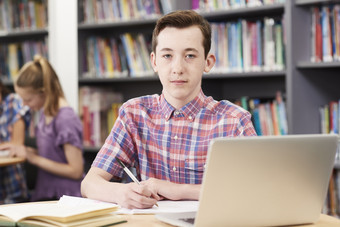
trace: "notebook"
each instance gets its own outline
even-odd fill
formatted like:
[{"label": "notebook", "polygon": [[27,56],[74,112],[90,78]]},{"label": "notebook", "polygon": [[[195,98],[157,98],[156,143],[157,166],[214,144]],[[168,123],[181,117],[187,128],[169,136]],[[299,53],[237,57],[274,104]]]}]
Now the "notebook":
[{"label": "notebook", "polygon": [[[312,135],[262,136],[257,137],[223,138],[215,139],[210,143],[207,160],[197,212],[177,214],[171,213],[155,215],[158,219],[171,224],[181,226],[271,226],[303,224],[317,222],[326,198],[329,181],[333,167],[338,143],[338,135]],[[190,224],[186,221],[195,222]]]}]

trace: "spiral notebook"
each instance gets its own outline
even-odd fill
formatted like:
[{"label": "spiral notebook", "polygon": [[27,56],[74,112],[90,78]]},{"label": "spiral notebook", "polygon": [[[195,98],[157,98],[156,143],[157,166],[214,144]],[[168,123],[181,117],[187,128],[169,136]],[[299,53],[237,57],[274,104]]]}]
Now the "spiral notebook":
[{"label": "spiral notebook", "polygon": [[271,226],[304,224],[317,222],[326,198],[329,181],[333,167],[338,143],[338,135],[311,135],[264,136],[254,137],[230,138],[221,138],[213,140],[210,144],[200,197],[198,211],[194,212],[177,214],[171,213],[155,215],[160,220],[178,226]]}]

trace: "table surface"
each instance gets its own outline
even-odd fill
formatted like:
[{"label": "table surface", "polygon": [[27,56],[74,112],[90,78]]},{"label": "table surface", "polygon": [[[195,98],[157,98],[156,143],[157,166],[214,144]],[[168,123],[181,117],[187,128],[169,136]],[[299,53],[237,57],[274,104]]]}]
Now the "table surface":
[{"label": "table surface", "polygon": [[[164,223],[159,220],[156,219],[154,215],[122,215],[126,218],[127,222],[117,225],[117,227],[169,227],[173,225],[171,225]],[[313,224],[299,225],[297,226],[302,227],[340,227],[340,220],[336,218],[327,215],[321,214],[318,222]]]},{"label": "table surface", "polygon": [[3,166],[13,165],[15,164],[24,162],[26,160],[23,158],[15,157],[9,158],[11,157],[0,157],[0,167]]}]

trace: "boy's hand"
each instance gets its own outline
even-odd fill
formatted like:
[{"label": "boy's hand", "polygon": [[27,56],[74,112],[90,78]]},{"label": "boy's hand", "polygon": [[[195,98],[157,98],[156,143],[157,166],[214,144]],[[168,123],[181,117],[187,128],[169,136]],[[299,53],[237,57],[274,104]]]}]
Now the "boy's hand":
[{"label": "boy's hand", "polygon": [[156,193],[149,189],[147,185],[139,185],[135,183],[130,183],[126,184],[121,184],[121,186],[118,193],[120,195],[117,199],[118,204],[119,204],[123,207],[130,209],[134,209],[135,208],[140,209],[144,209],[153,207],[157,202],[160,198]]}]

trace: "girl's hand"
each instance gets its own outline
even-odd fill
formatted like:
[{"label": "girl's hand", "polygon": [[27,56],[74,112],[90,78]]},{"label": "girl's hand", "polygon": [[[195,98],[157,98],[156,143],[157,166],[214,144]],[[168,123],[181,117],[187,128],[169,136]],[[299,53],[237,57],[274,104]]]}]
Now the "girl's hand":
[{"label": "girl's hand", "polygon": [[0,145],[0,150],[8,150],[10,151],[9,156],[12,157],[21,157],[26,159],[27,157],[27,155],[26,150],[24,145],[19,145],[11,143],[3,143],[1,144]]}]

